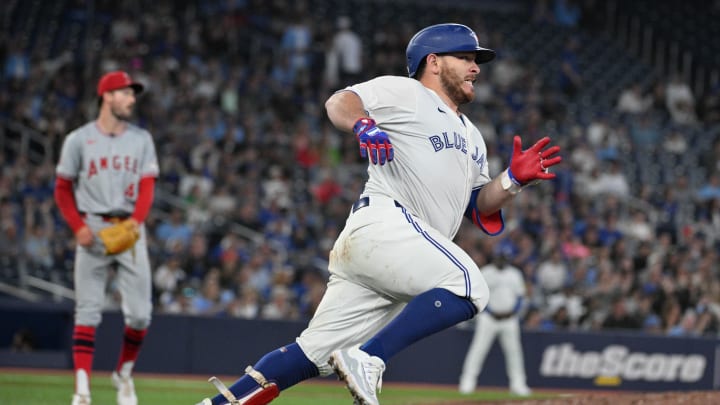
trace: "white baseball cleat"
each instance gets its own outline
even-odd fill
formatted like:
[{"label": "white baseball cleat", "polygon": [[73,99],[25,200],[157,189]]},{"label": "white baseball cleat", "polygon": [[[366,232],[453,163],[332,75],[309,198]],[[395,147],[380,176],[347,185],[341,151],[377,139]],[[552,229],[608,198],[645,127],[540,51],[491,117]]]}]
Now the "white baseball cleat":
[{"label": "white baseball cleat", "polygon": [[195,405],[212,405],[212,401],[209,398],[205,398],[200,402]]},{"label": "white baseball cleat", "polygon": [[118,390],[117,395],[117,405],[137,405],[138,401],[137,397],[135,392],[134,383],[131,377],[123,377],[115,371],[112,374],[112,382],[114,387]]},{"label": "white baseball cleat", "polygon": [[331,355],[329,362],[340,379],[343,380],[353,396],[357,405],[379,405],[379,401],[377,397],[377,392],[380,392],[382,385],[382,375],[385,369],[385,363],[379,358],[375,356],[371,356],[367,353],[361,350],[357,346],[349,349],[336,350]]},{"label": "white baseball cleat", "polygon": [[476,388],[476,378],[470,378],[463,374],[460,378],[458,389],[459,393],[466,395],[472,394]]},{"label": "white baseball cleat", "polygon": [[510,391],[513,395],[525,397],[529,396],[533,393],[532,392],[530,388],[526,386],[519,386],[515,387],[511,387]]},{"label": "white baseball cleat", "polygon": [[72,404],[70,405],[90,405],[91,403],[91,399],[90,395],[80,394],[74,394],[73,397]]}]

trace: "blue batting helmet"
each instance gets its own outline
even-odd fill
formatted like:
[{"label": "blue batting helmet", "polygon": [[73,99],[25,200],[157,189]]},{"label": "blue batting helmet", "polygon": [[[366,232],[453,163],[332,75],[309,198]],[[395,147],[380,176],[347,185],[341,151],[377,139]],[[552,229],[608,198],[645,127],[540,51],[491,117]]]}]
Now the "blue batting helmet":
[{"label": "blue batting helmet", "polygon": [[421,30],[414,35],[409,42],[406,50],[408,77],[414,77],[421,64],[429,54],[434,53],[439,54],[443,53],[475,51],[476,55],[475,62],[479,64],[488,62],[495,58],[495,51],[480,46],[475,32],[465,25],[453,23],[446,23],[429,26]]}]

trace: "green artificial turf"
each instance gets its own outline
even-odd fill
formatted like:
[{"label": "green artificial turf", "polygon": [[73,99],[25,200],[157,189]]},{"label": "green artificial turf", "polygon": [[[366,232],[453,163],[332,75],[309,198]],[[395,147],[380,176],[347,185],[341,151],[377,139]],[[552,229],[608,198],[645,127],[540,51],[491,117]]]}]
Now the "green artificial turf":
[{"label": "green artificial turf", "polygon": [[[0,369],[0,405],[70,405],[73,391],[73,380],[71,371],[64,372],[60,371]],[[214,387],[206,381],[206,377],[194,376],[167,376],[138,374],[135,378],[135,385],[140,405],[193,405],[205,397],[210,397],[216,394]],[[457,394],[455,387],[443,386],[392,384],[385,384],[379,397],[382,405],[413,405],[453,403],[460,401],[469,404],[476,404],[487,401],[512,399],[506,392],[497,390],[481,391],[469,396]],[[324,380],[317,380],[302,383],[285,391],[274,401],[272,405],[325,405],[352,404],[352,398],[341,383]],[[109,374],[104,372],[93,372],[91,384],[93,405],[115,405],[115,392],[110,381]],[[225,384],[230,385],[233,381],[233,377],[223,377]],[[539,398],[548,398],[552,395],[545,394],[533,396]]]}]

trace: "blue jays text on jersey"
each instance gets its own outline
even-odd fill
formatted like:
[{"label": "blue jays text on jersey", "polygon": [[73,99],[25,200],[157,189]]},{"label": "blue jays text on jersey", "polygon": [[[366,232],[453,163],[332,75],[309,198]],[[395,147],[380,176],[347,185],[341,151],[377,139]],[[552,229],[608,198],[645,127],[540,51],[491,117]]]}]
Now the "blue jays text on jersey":
[{"label": "blue jays text on jersey", "polygon": [[[461,151],[462,153],[467,154],[467,140],[460,134],[453,131],[452,142],[447,132],[442,132],[442,135],[433,135],[428,138],[436,152],[445,149],[456,149]],[[479,148],[476,146],[471,158],[476,162],[480,168],[483,168],[486,160],[485,153],[480,153]]]}]

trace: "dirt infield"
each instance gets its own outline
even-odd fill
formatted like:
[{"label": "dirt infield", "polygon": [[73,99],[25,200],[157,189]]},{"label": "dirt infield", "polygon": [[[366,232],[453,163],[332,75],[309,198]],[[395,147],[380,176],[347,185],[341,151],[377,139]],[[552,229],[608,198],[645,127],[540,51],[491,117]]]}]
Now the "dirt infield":
[{"label": "dirt infield", "polygon": [[[635,393],[585,393],[569,394],[563,397],[550,399],[537,399],[529,400],[521,399],[510,401],[496,401],[488,402],[488,404],[499,405],[610,405],[673,405],[677,404],[690,405],[701,405],[720,404],[720,392],[714,391],[694,391],[690,392]],[[454,401],[452,402],[443,402],[436,405],[466,405],[477,404],[477,402],[467,401]]]}]

